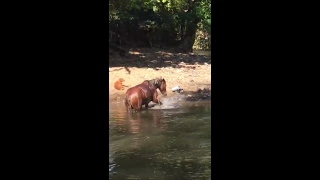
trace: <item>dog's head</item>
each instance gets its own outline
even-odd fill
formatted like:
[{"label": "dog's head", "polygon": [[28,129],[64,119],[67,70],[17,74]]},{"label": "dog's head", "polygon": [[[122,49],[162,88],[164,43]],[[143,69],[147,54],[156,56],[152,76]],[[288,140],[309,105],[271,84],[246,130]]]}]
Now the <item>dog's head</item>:
[{"label": "dog's head", "polygon": [[120,82],[124,82],[125,80],[122,78],[119,79]]}]

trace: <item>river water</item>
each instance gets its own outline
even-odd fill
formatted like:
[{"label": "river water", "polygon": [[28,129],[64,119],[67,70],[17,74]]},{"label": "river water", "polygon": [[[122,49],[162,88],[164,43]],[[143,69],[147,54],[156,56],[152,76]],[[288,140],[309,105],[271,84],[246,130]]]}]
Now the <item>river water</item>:
[{"label": "river water", "polygon": [[127,113],[123,102],[109,104],[109,179],[113,180],[136,179],[175,180],[183,179],[184,180],[207,180],[211,179],[211,105],[210,101],[187,102],[172,103],[176,100],[172,99],[163,100],[163,106],[157,105],[151,109],[136,113],[131,115]]}]

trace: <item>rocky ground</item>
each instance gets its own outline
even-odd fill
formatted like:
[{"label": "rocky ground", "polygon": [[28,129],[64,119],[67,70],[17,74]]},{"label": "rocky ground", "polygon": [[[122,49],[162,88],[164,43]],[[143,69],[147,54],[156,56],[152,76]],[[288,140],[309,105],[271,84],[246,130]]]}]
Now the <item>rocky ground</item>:
[{"label": "rocky ground", "polygon": [[[211,57],[207,55],[184,54],[156,49],[131,49],[129,55],[125,57],[122,57],[110,51],[109,58],[109,91],[110,101],[122,101],[125,93],[127,89],[138,84],[139,84],[145,80],[149,80],[161,76],[165,78],[167,85],[167,90],[169,98],[173,93],[170,89],[177,85],[184,89],[183,95],[184,93],[188,100],[192,100],[211,99]],[[128,87],[121,91],[115,89],[114,84],[119,78],[122,78],[126,81],[122,83]]]}]

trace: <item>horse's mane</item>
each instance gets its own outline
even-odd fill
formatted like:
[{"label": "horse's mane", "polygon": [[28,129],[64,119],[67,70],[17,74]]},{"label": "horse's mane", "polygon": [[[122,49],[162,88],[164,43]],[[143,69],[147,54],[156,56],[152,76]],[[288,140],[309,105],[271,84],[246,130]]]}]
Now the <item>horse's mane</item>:
[{"label": "horse's mane", "polygon": [[[154,78],[156,79],[146,80],[143,82],[147,82],[149,86],[150,87],[154,86],[155,87],[159,87],[161,79],[159,78]],[[164,80],[163,78],[162,80]]]}]

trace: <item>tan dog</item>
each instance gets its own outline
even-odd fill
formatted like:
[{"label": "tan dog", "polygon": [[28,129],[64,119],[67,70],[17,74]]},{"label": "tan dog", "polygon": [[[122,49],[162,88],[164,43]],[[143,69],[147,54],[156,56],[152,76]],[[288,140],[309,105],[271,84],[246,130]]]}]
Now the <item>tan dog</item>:
[{"label": "tan dog", "polygon": [[123,89],[128,86],[123,85],[122,82],[126,81],[122,78],[120,78],[119,80],[115,82],[114,87],[115,89],[120,90],[125,90]]}]

